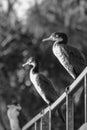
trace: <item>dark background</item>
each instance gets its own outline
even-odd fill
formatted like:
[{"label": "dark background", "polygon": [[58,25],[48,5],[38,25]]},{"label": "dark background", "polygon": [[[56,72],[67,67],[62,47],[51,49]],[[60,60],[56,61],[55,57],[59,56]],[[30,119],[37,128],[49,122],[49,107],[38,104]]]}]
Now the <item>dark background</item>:
[{"label": "dark background", "polygon": [[[3,10],[2,3],[0,6],[0,130],[10,130],[8,119],[6,114],[7,112],[7,105],[17,102],[22,106],[22,112],[20,120],[20,125],[22,126],[34,116],[41,111],[44,106],[46,105],[34,88],[30,81],[29,76],[28,78],[29,68],[27,67],[24,69],[21,65],[31,56],[37,56],[40,62],[40,71],[47,77],[51,80],[57,89],[60,96],[65,90],[65,88],[73,82],[72,78],[60,64],[52,52],[52,44],[48,43],[42,43],[42,39],[48,36],[55,31],[61,32],[65,32],[68,36],[68,45],[74,46],[82,51],[86,57],[87,53],[87,4],[86,0],[43,0],[39,5],[36,1],[32,7],[27,10],[26,15],[26,19],[25,21],[18,19],[16,11],[13,6],[18,2],[17,0],[11,1],[13,0],[7,0],[7,7],[8,7],[6,11]],[[83,106],[83,94],[81,94],[82,89],[80,89],[76,95],[75,98],[75,129],[79,128],[83,121]],[[64,129],[66,125],[59,119],[54,118],[53,123],[53,130]]]}]

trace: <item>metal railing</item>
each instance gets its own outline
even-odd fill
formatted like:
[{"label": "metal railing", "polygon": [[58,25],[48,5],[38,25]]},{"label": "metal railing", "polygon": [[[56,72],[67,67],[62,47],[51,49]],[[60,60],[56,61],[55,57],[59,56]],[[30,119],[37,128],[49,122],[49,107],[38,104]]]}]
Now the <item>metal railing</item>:
[{"label": "metal railing", "polygon": [[74,130],[74,113],[73,98],[73,94],[78,90],[80,86],[78,84],[82,81],[80,80],[84,79],[84,118],[85,116],[84,121],[86,124],[87,120],[87,75],[86,77],[87,71],[87,66],[77,78],[69,87],[69,89],[67,89],[67,91],[62,94],[50,107],[50,111],[48,106],[46,109],[45,107],[44,112],[41,112],[38,114],[30,121],[26,124],[24,126],[22,129],[22,130],[26,130],[32,126],[34,125],[35,126],[35,130],[37,130],[37,121],[40,120],[40,130],[44,129],[43,128],[43,122],[42,124],[43,120],[43,116],[47,115],[45,114],[49,112],[49,130],[51,130],[51,111],[55,109],[57,106],[62,105],[66,100],[66,130]]}]

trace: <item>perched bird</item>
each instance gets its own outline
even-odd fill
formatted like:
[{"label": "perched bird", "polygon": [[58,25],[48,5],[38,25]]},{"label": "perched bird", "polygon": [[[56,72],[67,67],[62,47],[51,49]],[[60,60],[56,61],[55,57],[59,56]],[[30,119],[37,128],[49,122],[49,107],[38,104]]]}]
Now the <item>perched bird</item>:
[{"label": "perched bird", "polygon": [[54,42],[53,47],[52,49],[54,54],[62,65],[72,77],[73,79],[77,79],[76,78],[83,70],[86,66],[86,59],[82,52],[76,48],[71,46],[67,45],[68,39],[67,35],[64,33],[59,32],[55,32],[51,34],[52,35],[47,38],[42,40],[44,41],[42,42],[48,41],[52,41]]},{"label": "perched bird", "polygon": [[[29,73],[30,77],[30,79],[36,90],[44,101],[48,104],[49,107],[51,103],[52,104],[55,100],[56,101],[58,97],[58,95],[55,89],[50,80],[47,79],[43,74],[39,73],[39,63],[37,59],[33,57],[30,57],[24,65],[23,63],[23,66],[27,65],[31,66],[31,69]],[[64,119],[60,108],[58,108],[58,113],[64,122]]]},{"label": "perched bird", "polygon": [[19,123],[18,117],[19,115],[19,111],[21,110],[21,106],[19,105],[15,106],[17,105],[8,105],[7,115],[10,123],[11,130],[21,130]]}]

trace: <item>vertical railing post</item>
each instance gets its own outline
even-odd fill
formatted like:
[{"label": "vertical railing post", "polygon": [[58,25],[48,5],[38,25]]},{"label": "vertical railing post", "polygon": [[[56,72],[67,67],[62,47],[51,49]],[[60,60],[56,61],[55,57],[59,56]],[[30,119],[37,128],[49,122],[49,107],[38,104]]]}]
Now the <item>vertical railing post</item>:
[{"label": "vertical railing post", "polygon": [[40,130],[42,130],[43,124],[43,118],[41,116],[40,123]]},{"label": "vertical railing post", "polygon": [[49,130],[51,130],[51,110],[49,105]]},{"label": "vertical railing post", "polygon": [[68,90],[66,90],[66,130],[68,130]]},{"label": "vertical railing post", "polygon": [[35,127],[34,125],[35,129],[36,130],[37,130],[37,122],[34,123]]},{"label": "vertical railing post", "polygon": [[72,95],[69,94],[69,90],[67,88],[66,93],[66,130],[74,130],[74,106],[73,99]]},{"label": "vertical railing post", "polygon": [[84,111],[85,123],[87,123],[87,75],[85,75],[84,78]]}]

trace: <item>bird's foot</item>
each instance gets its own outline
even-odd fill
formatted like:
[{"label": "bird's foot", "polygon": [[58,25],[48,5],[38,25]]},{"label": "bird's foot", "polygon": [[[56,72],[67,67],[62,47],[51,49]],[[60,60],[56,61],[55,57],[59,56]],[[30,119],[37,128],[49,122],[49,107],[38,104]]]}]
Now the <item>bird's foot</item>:
[{"label": "bird's foot", "polygon": [[44,109],[42,109],[41,113],[44,117]]},{"label": "bird's foot", "polygon": [[65,88],[65,92],[68,93],[69,93],[69,86]]}]

